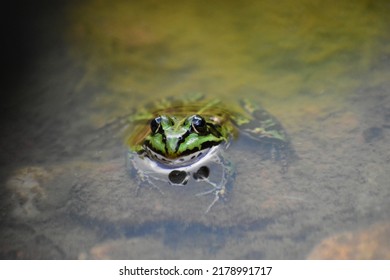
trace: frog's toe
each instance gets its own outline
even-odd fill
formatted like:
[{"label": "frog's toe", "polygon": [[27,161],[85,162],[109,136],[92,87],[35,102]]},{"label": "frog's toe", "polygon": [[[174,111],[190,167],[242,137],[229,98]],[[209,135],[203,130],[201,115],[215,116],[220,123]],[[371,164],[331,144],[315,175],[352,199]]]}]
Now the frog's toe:
[{"label": "frog's toe", "polygon": [[216,203],[221,199],[225,200],[225,196],[226,192],[225,193],[225,188],[222,188],[222,189],[215,191],[215,196],[213,200],[209,206],[207,208],[205,212],[206,215]]}]

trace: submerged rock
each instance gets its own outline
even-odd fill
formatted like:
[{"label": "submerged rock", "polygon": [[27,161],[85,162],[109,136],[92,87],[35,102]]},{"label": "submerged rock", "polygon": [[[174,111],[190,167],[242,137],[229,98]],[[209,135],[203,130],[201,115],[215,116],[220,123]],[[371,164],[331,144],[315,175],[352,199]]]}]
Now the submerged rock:
[{"label": "submerged rock", "polygon": [[350,231],[334,235],[327,238],[320,242],[312,251],[309,255],[307,259],[351,259],[355,260],[390,259],[390,223],[378,223],[370,227],[355,231]]}]

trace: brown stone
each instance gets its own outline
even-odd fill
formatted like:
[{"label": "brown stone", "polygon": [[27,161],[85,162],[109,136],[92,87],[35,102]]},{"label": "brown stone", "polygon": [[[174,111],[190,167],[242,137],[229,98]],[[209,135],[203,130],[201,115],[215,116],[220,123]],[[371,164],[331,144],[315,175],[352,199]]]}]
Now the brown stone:
[{"label": "brown stone", "polygon": [[326,238],[317,245],[309,255],[307,259],[367,259],[390,259],[390,223],[383,224],[376,224],[368,228],[362,230],[345,232]]}]

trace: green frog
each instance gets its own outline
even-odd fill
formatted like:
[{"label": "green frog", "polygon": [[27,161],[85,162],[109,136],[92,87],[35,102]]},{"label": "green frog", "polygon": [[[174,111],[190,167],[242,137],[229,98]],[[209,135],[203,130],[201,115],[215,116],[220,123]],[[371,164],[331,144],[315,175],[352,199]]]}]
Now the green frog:
[{"label": "green frog", "polygon": [[184,100],[170,98],[161,100],[157,103],[151,104],[131,117],[132,127],[132,134],[127,138],[128,152],[128,163],[138,182],[138,186],[149,185],[163,193],[161,186],[165,184],[180,186],[184,186],[190,183],[195,187],[202,182],[208,186],[207,190],[199,192],[198,196],[213,194],[213,199],[207,208],[206,213],[221,199],[225,199],[228,193],[232,190],[235,174],[232,163],[226,159],[225,154],[231,143],[239,137],[245,137],[253,141],[257,142],[259,149],[266,150],[268,155],[273,159],[281,161],[283,173],[286,169],[290,158],[293,152],[287,135],[279,121],[259,106],[246,99],[240,100],[240,107],[226,106],[218,99],[209,100],[202,95],[194,95]]}]

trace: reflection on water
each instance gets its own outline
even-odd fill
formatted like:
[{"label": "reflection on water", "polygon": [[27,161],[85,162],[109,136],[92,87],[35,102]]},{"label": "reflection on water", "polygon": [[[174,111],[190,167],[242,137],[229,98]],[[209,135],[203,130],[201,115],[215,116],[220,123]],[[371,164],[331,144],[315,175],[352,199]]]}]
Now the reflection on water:
[{"label": "reflection on water", "polygon": [[[1,238],[0,254],[2,258],[142,258],[250,259],[333,258],[390,258],[389,231],[390,190],[388,177],[390,156],[388,147],[390,111],[389,72],[389,1],[286,1],[209,2],[151,1],[100,1],[69,4],[60,8],[41,6],[39,16],[25,30],[36,32],[38,42],[32,44],[34,59],[2,105],[1,163]],[[229,107],[239,98],[248,97],[260,103],[284,124],[299,158],[290,165],[287,173],[281,173],[277,164],[260,158],[256,147],[241,143],[228,154],[234,161],[237,171],[232,197],[205,215],[208,198],[192,196],[197,190],[174,187],[161,193],[144,187],[136,197],[134,190],[138,188],[126,169],[122,132],[134,109],[165,96],[181,96],[200,91],[208,96],[223,99]],[[340,246],[341,238],[347,238],[348,244]]]}]

